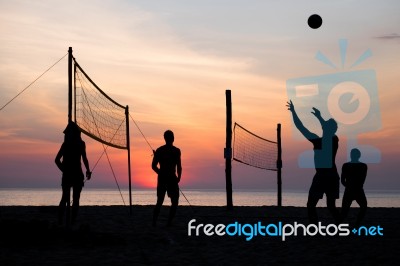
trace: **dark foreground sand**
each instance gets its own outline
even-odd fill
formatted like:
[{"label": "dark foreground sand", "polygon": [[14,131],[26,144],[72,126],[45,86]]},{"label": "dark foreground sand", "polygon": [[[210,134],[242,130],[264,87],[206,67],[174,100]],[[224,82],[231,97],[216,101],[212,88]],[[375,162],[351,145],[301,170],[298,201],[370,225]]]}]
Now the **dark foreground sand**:
[{"label": "dark foreground sand", "polygon": [[[188,222],[192,219],[197,219],[196,223],[228,224],[237,221],[244,223],[256,223],[260,221],[264,224],[282,222],[291,224],[295,222],[307,224],[306,208],[290,207],[237,207],[232,211],[227,211],[225,207],[179,207],[174,226],[165,228],[169,207],[163,207],[157,228],[151,227],[152,206],[133,206],[133,215],[129,215],[129,207],[113,206],[83,206],[80,210],[78,222],[70,231],[56,225],[57,208],[53,206],[33,207],[15,207],[1,206],[0,210],[1,214],[0,229],[0,265],[155,265],[309,265],[397,265],[400,258],[400,234],[398,228],[400,224],[400,208],[369,208],[363,224],[367,226],[375,226],[380,225],[383,229],[384,236],[356,236],[352,234],[346,237],[332,236],[328,237],[316,236],[306,236],[288,237],[286,241],[282,241],[281,237],[255,237],[250,241],[246,241],[245,237],[211,236],[188,236]],[[319,208],[320,219],[325,224],[331,223],[331,217],[325,208]],[[354,221],[358,208],[353,208],[350,213],[349,222]]]}]

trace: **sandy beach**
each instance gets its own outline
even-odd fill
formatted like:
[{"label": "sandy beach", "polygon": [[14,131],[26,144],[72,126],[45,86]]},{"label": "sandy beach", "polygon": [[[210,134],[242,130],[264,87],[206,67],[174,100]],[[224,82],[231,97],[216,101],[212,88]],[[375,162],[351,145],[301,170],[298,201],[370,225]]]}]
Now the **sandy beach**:
[{"label": "sandy beach", "polygon": [[[151,226],[152,206],[133,206],[133,214],[129,215],[129,207],[117,206],[81,206],[78,221],[70,231],[56,224],[57,206],[28,207],[22,206],[1,206],[0,265],[190,265],[345,265],[394,265],[399,258],[398,253],[400,234],[397,228],[400,220],[400,208],[369,208],[363,223],[366,226],[379,226],[383,228],[383,236],[359,236],[352,234],[348,236],[289,236],[284,242],[280,236],[256,236],[247,242],[245,236],[207,236],[203,234],[199,236],[188,236],[188,224],[190,220],[196,219],[195,225],[200,223],[229,224],[234,222],[254,224],[259,222],[268,223],[302,223],[307,225],[307,215],[306,208],[292,207],[236,207],[231,211],[227,211],[225,207],[207,207],[203,206],[179,207],[173,227],[165,227],[169,206],[163,207],[157,227]],[[326,208],[317,208],[323,225],[333,223]],[[352,207],[349,217],[350,229],[358,209]]]}]

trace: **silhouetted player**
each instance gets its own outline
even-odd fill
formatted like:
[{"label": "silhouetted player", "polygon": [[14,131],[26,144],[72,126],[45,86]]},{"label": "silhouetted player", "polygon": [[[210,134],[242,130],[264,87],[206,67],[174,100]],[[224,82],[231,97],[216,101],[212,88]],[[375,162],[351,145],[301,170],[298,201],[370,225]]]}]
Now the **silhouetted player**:
[{"label": "silhouetted player", "polygon": [[[91,174],[88,161],[86,154],[86,148],[85,143],[81,138],[81,132],[78,127],[74,122],[69,122],[69,123],[64,131],[65,137],[64,141],[55,159],[55,163],[62,172],[62,197],[59,206],[59,216],[58,214],[59,224],[62,224],[64,213],[67,206],[69,207],[70,199],[70,189],[73,188],[73,201],[71,222],[74,223],[77,216],[79,206],[80,194],[84,185],[84,176],[81,165],[81,159],[82,159],[86,168],[86,176],[88,180],[91,178]],[[67,211],[67,226],[70,224],[69,209]]]},{"label": "silhouetted player", "polygon": [[356,224],[358,226],[364,217],[366,212],[367,206],[367,200],[364,191],[363,187],[366,177],[368,168],[366,164],[359,161],[362,153],[356,148],[351,150],[350,156],[352,160],[342,165],[341,182],[345,187],[345,191],[343,196],[342,205],[342,215],[343,221],[347,216],[349,210],[353,200],[354,200],[359,204],[360,208],[357,219]]},{"label": "silhouetted player", "polygon": [[168,130],[164,133],[164,137],[166,144],[158,148],[154,153],[152,164],[152,169],[158,174],[157,185],[157,201],[153,215],[153,225],[155,227],[157,220],[165,196],[166,191],[171,200],[171,207],[167,225],[171,225],[173,219],[175,215],[178,204],[179,196],[179,188],[178,183],[180,182],[182,173],[181,158],[181,153],[179,148],[173,146],[174,139],[174,135],[172,131]]},{"label": "silhouetted player", "polygon": [[320,122],[322,129],[322,137],[320,137],[314,133],[310,132],[302,123],[295,111],[292,101],[287,103],[288,110],[292,112],[294,123],[298,130],[313,144],[314,156],[314,162],[316,171],[309,192],[307,206],[309,219],[310,223],[318,223],[318,218],[316,208],[318,201],[323,198],[323,194],[326,193],[327,206],[334,218],[336,223],[340,223],[340,216],[335,204],[336,199],[339,198],[339,177],[335,163],[335,159],[338,148],[339,139],[335,134],[337,130],[337,122],[332,118],[326,121],[322,117],[319,110],[313,107],[313,112],[311,112]]}]

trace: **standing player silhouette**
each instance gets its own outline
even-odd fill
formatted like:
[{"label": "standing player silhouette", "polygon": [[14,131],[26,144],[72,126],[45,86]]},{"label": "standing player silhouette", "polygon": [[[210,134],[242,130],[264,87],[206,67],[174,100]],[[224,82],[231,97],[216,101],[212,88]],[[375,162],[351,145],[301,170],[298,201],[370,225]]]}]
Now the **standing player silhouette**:
[{"label": "standing player silhouette", "polygon": [[366,164],[359,161],[361,153],[357,148],[353,148],[350,153],[351,161],[343,164],[342,168],[341,179],[341,183],[345,186],[345,190],[342,201],[342,216],[343,220],[347,217],[349,209],[354,199],[360,206],[360,210],[357,217],[356,226],[359,226],[361,222],[365,215],[367,208],[367,200],[364,191],[363,187],[366,177],[368,168]]},{"label": "standing player silhouette", "polygon": [[326,121],[323,119],[319,110],[313,107],[313,112],[311,112],[320,122],[322,129],[322,137],[320,137],[314,133],[311,132],[303,125],[296,112],[292,101],[286,103],[289,111],[291,111],[294,123],[297,129],[313,144],[315,169],[316,171],[309,192],[307,206],[309,222],[315,224],[318,222],[318,218],[316,208],[318,201],[323,198],[323,194],[326,194],[327,203],[327,207],[335,220],[335,223],[339,223],[341,219],[338,211],[336,208],[336,201],[339,197],[339,177],[335,163],[335,159],[338,148],[339,139],[335,134],[337,130],[337,122],[332,118]]},{"label": "standing player silhouette", "polygon": [[152,169],[158,174],[157,185],[157,201],[153,215],[153,226],[156,226],[158,216],[165,197],[166,191],[171,200],[171,206],[167,226],[170,226],[175,215],[177,209],[179,197],[179,188],[178,183],[180,182],[182,173],[181,158],[181,150],[173,145],[174,139],[174,134],[170,129],[164,132],[164,137],[166,144],[158,148],[154,153],[152,164]]},{"label": "standing player silhouette", "polygon": [[69,215],[69,208],[67,211],[67,225],[68,227],[70,222],[74,223],[77,216],[79,206],[80,194],[84,185],[84,176],[81,165],[81,159],[82,159],[86,168],[86,176],[88,180],[91,178],[91,174],[88,160],[86,154],[86,147],[84,142],[81,137],[81,132],[77,125],[73,122],[69,122],[69,123],[64,131],[65,137],[64,141],[55,159],[55,163],[62,172],[62,197],[59,206],[59,224],[62,224],[63,217],[66,207],[69,206],[70,198],[70,194],[71,186],[73,189],[73,201],[71,222]]}]

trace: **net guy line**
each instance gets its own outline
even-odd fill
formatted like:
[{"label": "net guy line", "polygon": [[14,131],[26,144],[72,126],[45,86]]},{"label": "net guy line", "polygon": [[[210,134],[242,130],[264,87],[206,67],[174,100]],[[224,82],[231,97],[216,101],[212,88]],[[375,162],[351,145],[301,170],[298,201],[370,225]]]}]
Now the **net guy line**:
[{"label": "net guy line", "polygon": [[136,122],[133,118],[131,114],[129,114],[131,119],[134,123],[137,128],[148,145],[153,152],[155,151],[152,147],[151,145],[145,136],[140,128]]},{"label": "net guy line", "polygon": [[0,108],[0,112],[1,111],[7,106],[24,92],[32,85],[44,75],[56,65],[63,59],[68,55],[68,53],[66,54],[58,60],[46,70],[34,80],[27,86],[15,96],[4,105]]}]

